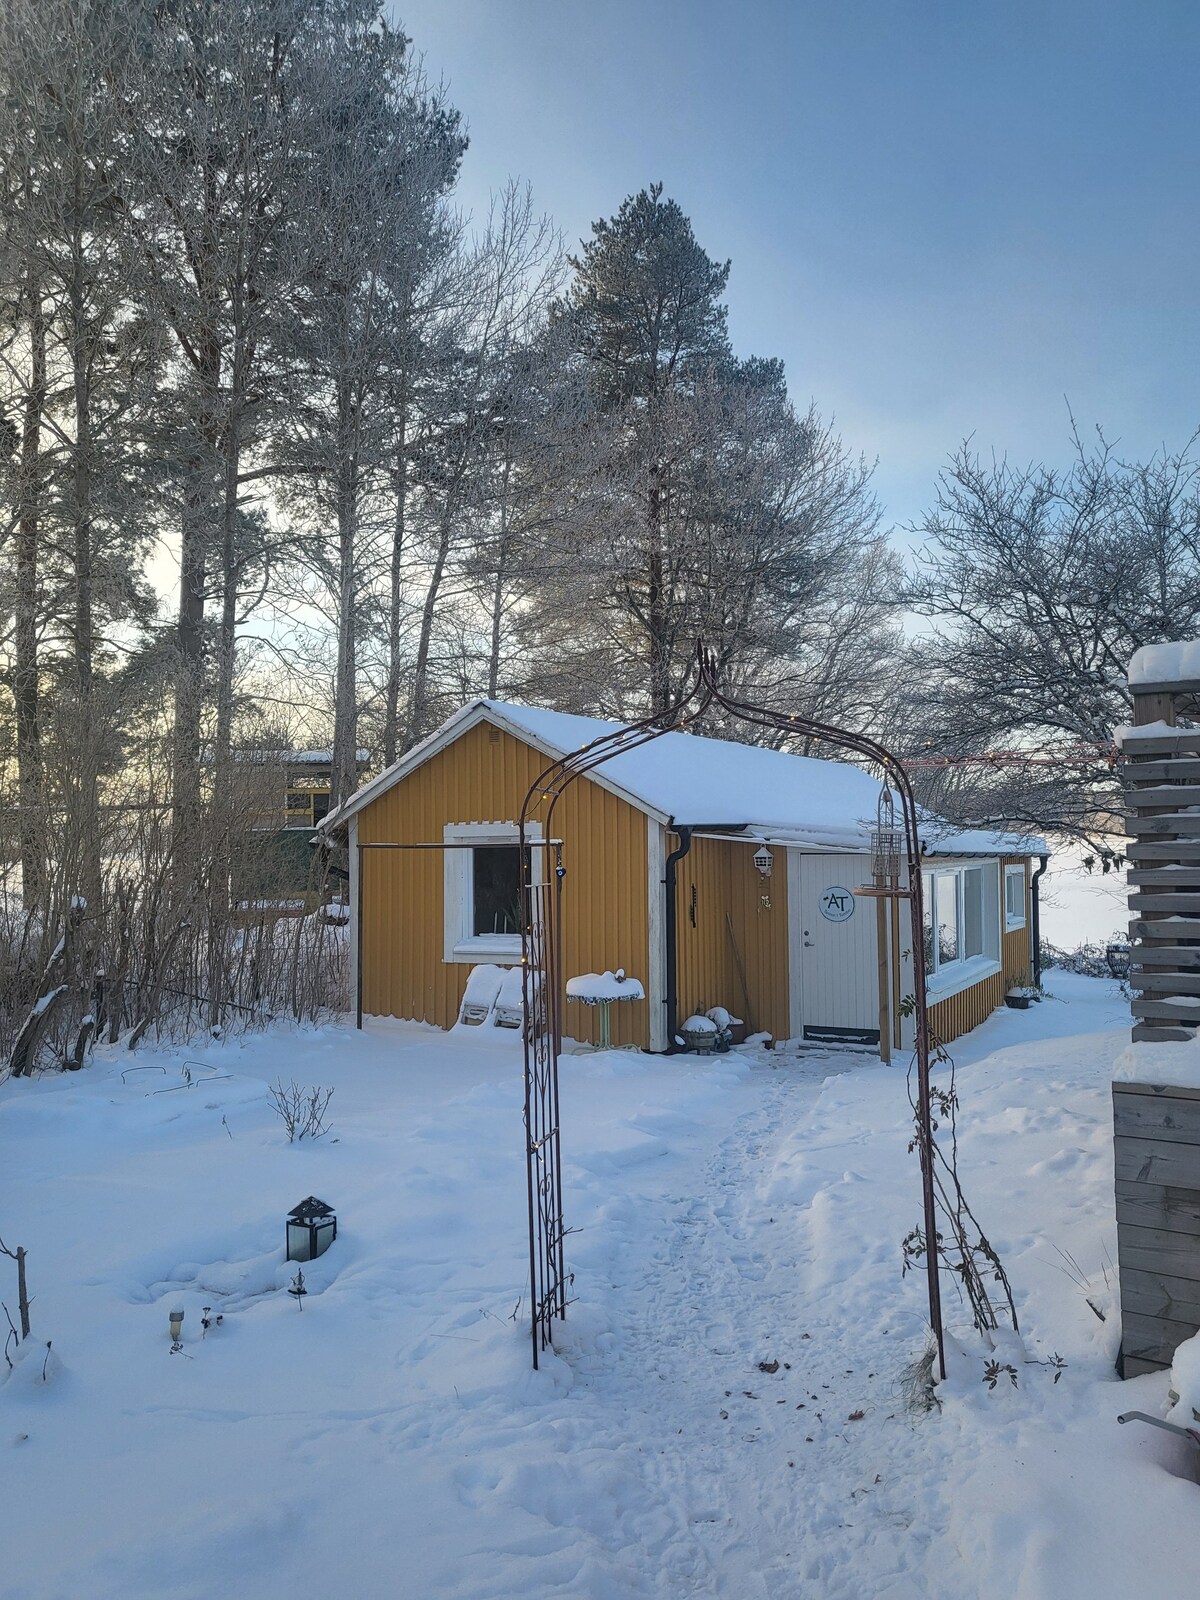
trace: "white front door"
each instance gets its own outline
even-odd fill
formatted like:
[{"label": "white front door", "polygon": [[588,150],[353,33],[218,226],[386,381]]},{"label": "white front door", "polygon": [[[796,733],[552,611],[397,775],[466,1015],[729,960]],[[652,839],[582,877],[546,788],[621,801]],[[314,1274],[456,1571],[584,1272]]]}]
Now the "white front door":
[{"label": "white front door", "polygon": [[789,885],[793,887],[789,905],[792,1014],[792,1034],[811,1042],[879,1043],[879,1004],[875,900],[854,896],[853,890],[870,880],[870,858],[863,854],[812,855],[796,851],[789,865]]}]

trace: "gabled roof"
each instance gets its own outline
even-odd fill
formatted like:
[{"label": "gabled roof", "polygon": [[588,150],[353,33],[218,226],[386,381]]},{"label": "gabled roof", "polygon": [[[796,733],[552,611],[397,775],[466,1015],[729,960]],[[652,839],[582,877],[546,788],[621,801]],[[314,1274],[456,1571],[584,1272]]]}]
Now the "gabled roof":
[{"label": "gabled roof", "polygon": [[[880,784],[866,773],[842,761],[819,759],[681,732],[668,732],[638,748],[618,753],[587,775],[660,821],[684,826],[741,825],[753,836],[820,849],[863,849],[875,819]],[[487,721],[542,751],[552,761],[620,730],[620,723],[485,699],[470,702],[432,734],[355,793],[320,824],[325,829],[337,827],[474,726]],[[926,847],[930,854],[1032,854],[1045,852],[1044,842],[982,832],[962,833],[931,817]]]}]

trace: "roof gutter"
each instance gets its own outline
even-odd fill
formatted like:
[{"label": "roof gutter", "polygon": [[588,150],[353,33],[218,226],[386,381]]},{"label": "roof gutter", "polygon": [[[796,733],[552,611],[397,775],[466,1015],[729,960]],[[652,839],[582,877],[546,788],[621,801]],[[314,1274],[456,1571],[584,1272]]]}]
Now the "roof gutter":
[{"label": "roof gutter", "polygon": [[664,924],[665,962],[666,1054],[676,1054],[680,1048],[676,1043],[678,1019],[677,877],[677,863],[689,854],[694,833],[717,833],[733,835],[745,833],[748,824],[708,823],[678,824],[670,817],[666,827],[679,838],[679,846],[666,857],[664,868]]}]

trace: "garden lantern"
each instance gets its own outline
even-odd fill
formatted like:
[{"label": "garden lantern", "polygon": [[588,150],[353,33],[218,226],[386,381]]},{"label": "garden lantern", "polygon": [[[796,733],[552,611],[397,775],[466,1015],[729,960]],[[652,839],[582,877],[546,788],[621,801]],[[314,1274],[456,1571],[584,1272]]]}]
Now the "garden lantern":
[{"label": "garden lantern", "polygon": [[287,1261],[307,1261],[315,1259],[324,1253],[337,1236],[337,1219],[331,1207],[315,1197],[309,1196],[289,1213],[286,1225]]},{"label": "garden lantern", "polygon": [[169,1311],[169,1326],[170,1334],[173,1345],[179,1345],[181,1338],[181,1332],[185,1314],[183,1308],[176,1308]]},{"label": "garden lantern", "polygon": [[769,878],[772,872],[773,857],[771,852],[764,843],[753,855],[753,864],[764,878]]}]

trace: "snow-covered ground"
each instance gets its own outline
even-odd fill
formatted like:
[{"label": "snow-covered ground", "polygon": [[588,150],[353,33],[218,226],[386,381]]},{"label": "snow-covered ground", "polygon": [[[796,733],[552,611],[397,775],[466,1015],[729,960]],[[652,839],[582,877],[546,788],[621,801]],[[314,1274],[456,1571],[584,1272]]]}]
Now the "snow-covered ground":
[{"label": "snow-covered ground", "polygon": [[[102,1057],[83,1072],[0,1088],[0,1235],[28,1248],[34,1336],[0,1395],[4,1522],[0,1590],[5,1599],[256,1596],[274,1600],[683,1596],[1071,1600],[1174,1592],[1195,1558],[1200,1498],[1187,1448],[1150,1429],[1116,1426],[1121,1409],[1165,1410],[1165,1377],[1116,1382],[1109,1070],[1127,1039],[1127,1010],[1112,984],[1050,973],[1055,998],[1025,1012],[1001,1012],[958,1048],[962,1169],[970,1198],[1014,1281],[1025,1344],[1000,1350],[1019,1378],[988,1390],[982,1352],[950,1293],[950,1315],[962,1340],[939,1412],[914,1416],[906,1407],[900,1373],[925,1343],[923,1277],[901,1277],[900,1240],[920,1216],[903,1072],[841,1057],[659,1060],[621,1052],[566,1058],[562,1090],[573,1303],[557,1354],[530,1372],[518,1046],[401,1025],[282,1033],[184,1052]],[[290,1297],[282,1247],[285,1212],[310,1193],[337,1207],[339,1239],[309,1271],[303,1304]],[[276,1077],[335,1087],[325,1140],[289,1146],[265,1091]],[[183,1352],[171,1353],[167,1312],[184,1307]],[[1,1295],[14,1310],[11,1263],[0,1258]],[[202,1306],[225,1319],[201,1339]]]}]

